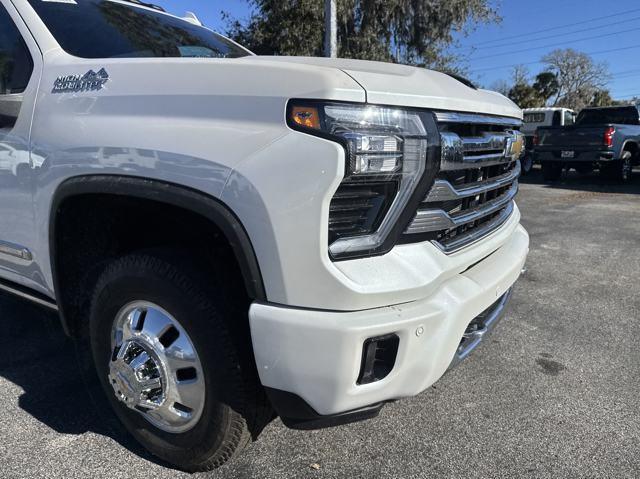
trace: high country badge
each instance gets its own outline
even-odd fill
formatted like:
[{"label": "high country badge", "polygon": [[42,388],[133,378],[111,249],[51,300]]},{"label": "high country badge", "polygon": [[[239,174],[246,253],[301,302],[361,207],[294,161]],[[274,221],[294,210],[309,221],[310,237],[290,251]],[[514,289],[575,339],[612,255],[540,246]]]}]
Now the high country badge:
[{"label": "high country badge", "polygon": [[102,89],[109,79],[109,76],[106,70],[103,68],[96,72],[92,70],[83,75],[71,75],[58,77],[54,83],[52,93],[78,92],[89,91],[96,91]]}]

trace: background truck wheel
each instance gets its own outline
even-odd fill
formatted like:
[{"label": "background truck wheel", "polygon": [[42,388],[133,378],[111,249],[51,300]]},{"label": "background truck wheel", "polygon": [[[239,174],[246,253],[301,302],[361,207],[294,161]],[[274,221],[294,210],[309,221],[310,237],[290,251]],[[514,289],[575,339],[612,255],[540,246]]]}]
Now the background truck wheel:
[{"label": "background truck wheel", "polygon": [[632,162],[633,160],[631,152],[625,151],[622,155],[621,159],[617,161],[603,165],[600,170],[601,173],[605,178],[626,183],[630,182],[632,178],[632,174],[633,166]]},{"label": "background truck wheel", "polygon": [[526,153],[521,162],[522,171],[522,175],[526,175],[530,173],[532,171],[533,167],[533,157],[530,153]]},{"label": "background truck wheel", "polygon": [[89,329],[92,356],[100,381],[115,412],[130,433],[149,451],[160,458],[186,471],[206,471],[222,465],[241,451],[272,417],[265,394],[257,378],[250,348],[250,338],[244,338],[245,344],[233,334],[229,321],[247,321],[233,309],[227,298],[234,297],[213,279],[204,276],[196,268],[183,266],[185,261],[167,261],[161,256],[140,254],[125,257],[111,263],[99,279],[92,300]]},{"label": "background truck wheel", "polygon": [[562,174],[563,168],[562,164],[557,163],[553,162],[543,162],[542,167],[543,177],[545,181],[555,181],[559,180]]}]

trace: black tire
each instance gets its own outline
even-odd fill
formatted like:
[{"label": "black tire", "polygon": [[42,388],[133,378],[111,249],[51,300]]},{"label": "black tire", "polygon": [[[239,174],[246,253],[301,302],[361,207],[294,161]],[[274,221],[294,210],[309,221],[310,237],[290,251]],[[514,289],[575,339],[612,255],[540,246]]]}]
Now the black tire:
[{"label": "black tire", "polygon": [[543,177],[545,181],[556,181],[560,179],[563,171],[563,166],[561,163],[551,162],[542,162],[542,169]]},{"label": "black tire", "polygon": [[632,152],[624,151],[620,160],[602,165],[600,171],[605,178],[624,183],[628,183],[632,180],[633,160]]},{"label": "black tire", "polygon": [[530,153],[525,153],[525,154],[521,161],[522,173],[523,176],[527,175],[532,171],[533,167],[533,155]]},{"label": "black tire", "polygon": [[[97,283],[92,301],[89,325],[90,343],[94,364],[101,384],[117,416],[134,438],[155,456],[181,469],[192,472],[210,470],[220,466],[234,457],[259,433],[272,417],[271,409],[257,377],[250,347],[250,338],[237,339],[228,324],[228,320],[246,321],[246,317],[227,318],[231,314],[239,314],[222,285],[211,288],[212,279],[203,277],[198,268],[186,266],[184,261],[166,260],[160,255],[135,254],[116,260],[107,267]],[[152,425],[140,413],[128,408],[116,398],[108,379],[109,365],[112,356],[111,345],[111,330],[114,319],[123,306],[137,300],[153,302],[174,316],[190,337],[200,359],[205,378],[205,403],[201,417],[191,430],[180,433],[169,433]]]}]

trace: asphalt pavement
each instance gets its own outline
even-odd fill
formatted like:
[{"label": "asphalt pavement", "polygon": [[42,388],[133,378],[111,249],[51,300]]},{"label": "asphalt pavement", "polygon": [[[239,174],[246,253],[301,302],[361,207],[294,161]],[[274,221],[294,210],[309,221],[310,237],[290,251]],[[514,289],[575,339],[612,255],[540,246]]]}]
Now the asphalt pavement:
[{"label": "asphalt pavement", "polygon": [[[211,473],[190,476],[198,478],[397,478],[412,477],[500,478],[523,477],[627,478],[640,476],[640,293],[640,171],[630,186],[613,185],[593,175],[584,178],[574,173],[553,187],[542,182],[538,171],[524,181],[518,201],[532,244],[526,271],[516,289],[509,312],[490,339],[463,364],[418,397],[388,405],[376,420],[321,431],[303,432],[288,430],[276,419],[238,461]],[[1,294],[0,299],[0,478],[169,478],[190,477],[155,461],[122,432],[110,414],[96,405],[100,403],[85,385],[72,341],[65,338],[55,316],[31,304]]]}]

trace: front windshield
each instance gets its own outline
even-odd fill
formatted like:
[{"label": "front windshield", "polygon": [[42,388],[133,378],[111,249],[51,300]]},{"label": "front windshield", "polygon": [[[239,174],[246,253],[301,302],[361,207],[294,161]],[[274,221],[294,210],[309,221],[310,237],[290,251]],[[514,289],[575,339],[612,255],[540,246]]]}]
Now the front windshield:
[{"label": "front windshield", "polygon": [[178,57],[231,58],[246,56],[250,53],[221,36],[209,30],[169,15],[122,2],[106,0],[28,0],[63,49],[72,55],[84,58]]}]

